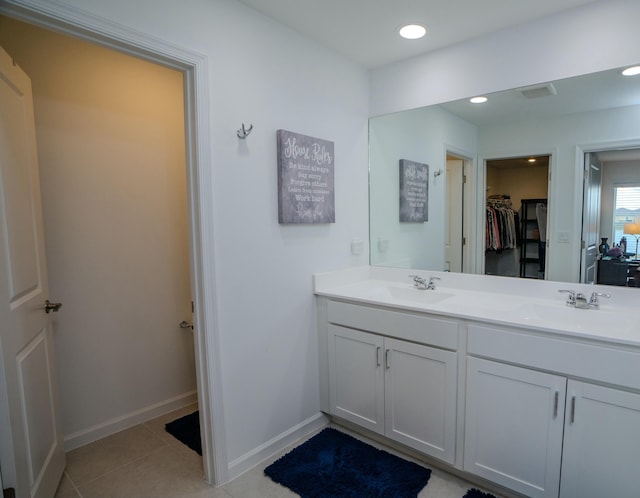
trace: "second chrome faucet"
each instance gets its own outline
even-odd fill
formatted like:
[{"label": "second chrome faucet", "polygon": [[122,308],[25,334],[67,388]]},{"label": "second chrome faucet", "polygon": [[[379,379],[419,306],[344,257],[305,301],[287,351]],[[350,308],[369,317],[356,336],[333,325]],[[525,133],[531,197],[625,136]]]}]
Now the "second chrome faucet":
[{"label": "second chrome faucet", "polygon": [[413,279],[414,283],[414,287],[421,290],[435,290],[436,288],[435,281],[441,279],[438,277],[429,277],[428,283],[425,278],[416,275],[409,275],[409,277]]},{"label": "second chrome faucet", "polygon": [[607,293],[593,292],[590,297],[588,302],[585,295],[581,293],[577,293],[573,290],[569,290],[564,289],[557,291],[563,293],[568,293],[569,297],[567,298],[566,305],[574,307],[580,309],[599,309],[599,297],[609,298],[612,296]]}]

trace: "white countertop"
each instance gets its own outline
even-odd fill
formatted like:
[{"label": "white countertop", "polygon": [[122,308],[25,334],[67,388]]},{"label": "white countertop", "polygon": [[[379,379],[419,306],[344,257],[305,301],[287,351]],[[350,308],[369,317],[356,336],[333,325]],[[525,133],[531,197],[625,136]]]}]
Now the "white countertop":
[{"label": "white countertop", "polygon": [[[490,276],[376,267],[359,267],[314,275],[314,292],[318,295],[361,303],[428,313],[485,322],[630,346],[640,347],[640,289],[608,286],[599,286]],[[567,294],[558,293],[559,289],[570,289],[583,294],[589,299],[592,292],[611,293],[611,299],[600,298],[600,309],[577,309],[566,305]],[[432,276],[440,278],[436,283],[436,291],[416,289],[409,275],[419,275],[427,279]]]}]

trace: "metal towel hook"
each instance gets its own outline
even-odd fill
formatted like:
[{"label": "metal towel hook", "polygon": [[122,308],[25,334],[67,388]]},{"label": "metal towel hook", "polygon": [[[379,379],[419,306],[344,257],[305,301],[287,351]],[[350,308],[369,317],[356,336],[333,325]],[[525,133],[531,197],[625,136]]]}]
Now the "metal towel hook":
[{"label": "metal towel hook", "polygon": [[251,132],[253,128],[253,127],[252,123],[248,128],[246,128],[244,123],[242,123],[242,125],[241,129],[238,129],[236,133],[239,139],[246,139],[246,138]]}]

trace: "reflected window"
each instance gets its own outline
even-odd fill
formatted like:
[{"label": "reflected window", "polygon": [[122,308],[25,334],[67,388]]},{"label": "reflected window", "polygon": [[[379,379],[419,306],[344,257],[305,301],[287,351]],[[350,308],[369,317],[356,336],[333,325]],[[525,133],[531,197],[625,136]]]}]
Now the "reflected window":
[{"label": "reflected window", "polygon": [[[622,237],[625,237],[623,230],[625,223],[640,223],[640,185],[636,185],[630,186],[622,186],[614,187],[614,193],[615,205],[613,225],[614,234],[613,239],[615,245],[619,244]],[[629,236],[627,236],[627,248],[629,248]]]}]

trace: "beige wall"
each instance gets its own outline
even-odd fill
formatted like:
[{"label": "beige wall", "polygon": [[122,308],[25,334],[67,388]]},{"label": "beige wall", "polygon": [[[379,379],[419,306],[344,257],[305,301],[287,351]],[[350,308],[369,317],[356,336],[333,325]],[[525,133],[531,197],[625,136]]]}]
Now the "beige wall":
[{"label": "beige wall", "polygon": [[195,383],[193,336],[177,327],[181,320],[190,318],[190,306],[182,74],[137,59],[0,17],[0,43],[31,77],[33,86],[51,299],[65,303],[54,321],[64,434],[74,446],[101,434],[93,429],[126,419],[194,399]]},{"label": "beige wall", "polygon": [[548,168],[545,166],[532,166],[534,167],[514,168],[503,168],[487,167],[487,185],[492,188],[487,192],[487,196],[499,194],[507,194],[511,196],[513,210],[519,211],[521,206],[521,199],[544,198],[548,198]]}]

